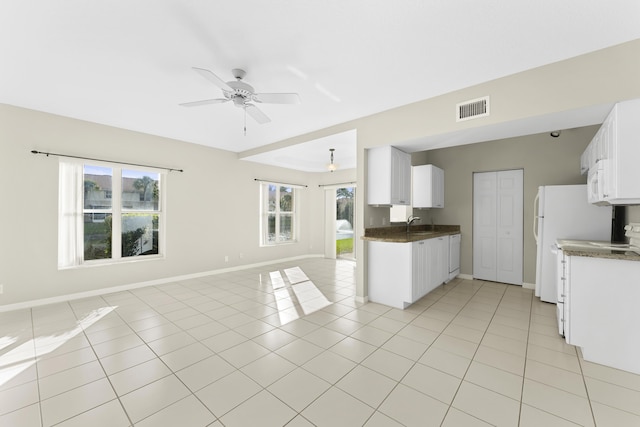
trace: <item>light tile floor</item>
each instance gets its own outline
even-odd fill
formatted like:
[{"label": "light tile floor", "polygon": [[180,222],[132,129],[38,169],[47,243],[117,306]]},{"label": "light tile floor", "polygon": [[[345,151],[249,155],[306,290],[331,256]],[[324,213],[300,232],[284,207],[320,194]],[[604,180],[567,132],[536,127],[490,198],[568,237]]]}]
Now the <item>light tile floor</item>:
[{"label": "light tile floor", "polygon": [[575,347],[567,345],[557,334],[554,306],[541,302],[528,290],[504,284],[457,279],[439,288],[404,311],[373,303],[355,302],[355,263],[343,260],[312,259],[240,271],[25,310],[0,313],[0,426],[243,426],[525,426],[640,426],[640,376],[583,361]]}]

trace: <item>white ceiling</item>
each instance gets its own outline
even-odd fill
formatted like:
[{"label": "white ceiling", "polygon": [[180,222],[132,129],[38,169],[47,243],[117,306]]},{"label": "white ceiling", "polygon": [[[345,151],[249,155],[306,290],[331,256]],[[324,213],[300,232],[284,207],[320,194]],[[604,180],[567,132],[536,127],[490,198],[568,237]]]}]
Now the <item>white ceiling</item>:
[{"label": "white ceiling", "polygon": [[[0,102],[228,150],[241,152],[350,120],[631,40],[640,38],[640,3],[636,0],[447,0],[236,0],[232,1],[168,0],[120,0],[98,1],[74,0],[0,0]],[[299,92],[301,105],[259,105],[272,121],[262,126],[247,118],[247,134],[243,135],[244,114],[230,103],[186,108],[178,103],[221,97],[221,90],[193,71],[191,67],[208,68],[224,80],[232,80],[231,68],[243,68],[248,72],[245,80],[259,92]],[[313,143],[270,154],[271,159],[254,159],[311,171],[328,162],[327,144],[337,144],[336,140],[317,141],[325,157],[308,152]]]}]

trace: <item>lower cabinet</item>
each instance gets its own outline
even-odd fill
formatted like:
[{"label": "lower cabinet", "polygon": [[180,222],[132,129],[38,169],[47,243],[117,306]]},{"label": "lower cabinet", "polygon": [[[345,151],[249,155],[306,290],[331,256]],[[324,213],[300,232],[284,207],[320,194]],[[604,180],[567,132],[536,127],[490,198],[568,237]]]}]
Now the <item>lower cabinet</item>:
[{"label": "lower cabinet", "polygon": [[449,236],[443,236],[407,243],[397,243],[373,241],[368,241],[368,300],[401,309],[405,308],[448,280],[449,274]]},{"label": "lower cabinet", "polygon": [[580,347],[584,360],[630,372],[640,375],[640,312],[637,307],[640,300],[640,287],[637,279],[640,275],[640,261],[609,259],[585,256],[567,256],[563,256],[564,266],[564,276],[559,284],[564,296],[563,310],[558,310],[558,321],[564,321],[564,335],[568,343]]}]

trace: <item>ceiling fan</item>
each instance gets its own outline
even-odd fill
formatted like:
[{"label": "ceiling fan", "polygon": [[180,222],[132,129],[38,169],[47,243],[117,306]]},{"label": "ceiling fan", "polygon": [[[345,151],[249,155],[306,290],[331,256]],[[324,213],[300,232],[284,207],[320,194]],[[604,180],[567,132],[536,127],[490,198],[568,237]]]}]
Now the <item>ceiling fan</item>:
[{"label": "ceiling fan", "polygon": [[185,107],[192,107],[213,104],[223,103],[232,101],[235,106],[241,108],[254,119],[257,123],[262,124],[270,122],[270,118],[253,103],[294,104],[300,104],[300,96],[296,93],[255,93],[254,88],[250,85],[242,81],[246,74],[245,70],[239,69],[233,69],[232,73],[236,80],[225,82],[211,71],[203,68],[193,67],[195,71],[221,89],[225,98],[210,99],[179,104]]}]

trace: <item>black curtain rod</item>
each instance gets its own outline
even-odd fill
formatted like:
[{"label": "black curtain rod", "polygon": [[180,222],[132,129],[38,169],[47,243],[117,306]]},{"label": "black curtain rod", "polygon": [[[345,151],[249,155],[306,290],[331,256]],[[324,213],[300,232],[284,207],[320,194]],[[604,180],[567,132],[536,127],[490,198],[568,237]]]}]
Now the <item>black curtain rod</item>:
[{"label": "black curtain rod", "polygon": [[255,178],[254,181],[262,182],[266,183],[270,183],[283,185],[287,185],[301,187],[308,187],[307,185],[301,184],[286,183],[269,180]]},{"label": "black curtain rod", "polygon": [[179,172],[184,172],[184,169],[177,169],[165,167],[148,165],[116,161],[100,159],[79,156],[60,154],[56,153],[42,152],[36,150],[32,150],[31,153],[36,154],[42,154],[47,156],[53,156],[71,158],[104,162],[119,164],[152,168],[157,169],[161,169],[166,170],[170,172],[174,171]]},{"label": "black curtain rod", "polygon": [[342,183],[328,184],[319,184],[318,187],[336,186],[340,185],[357,184],[357,182],[340,182]]}]

